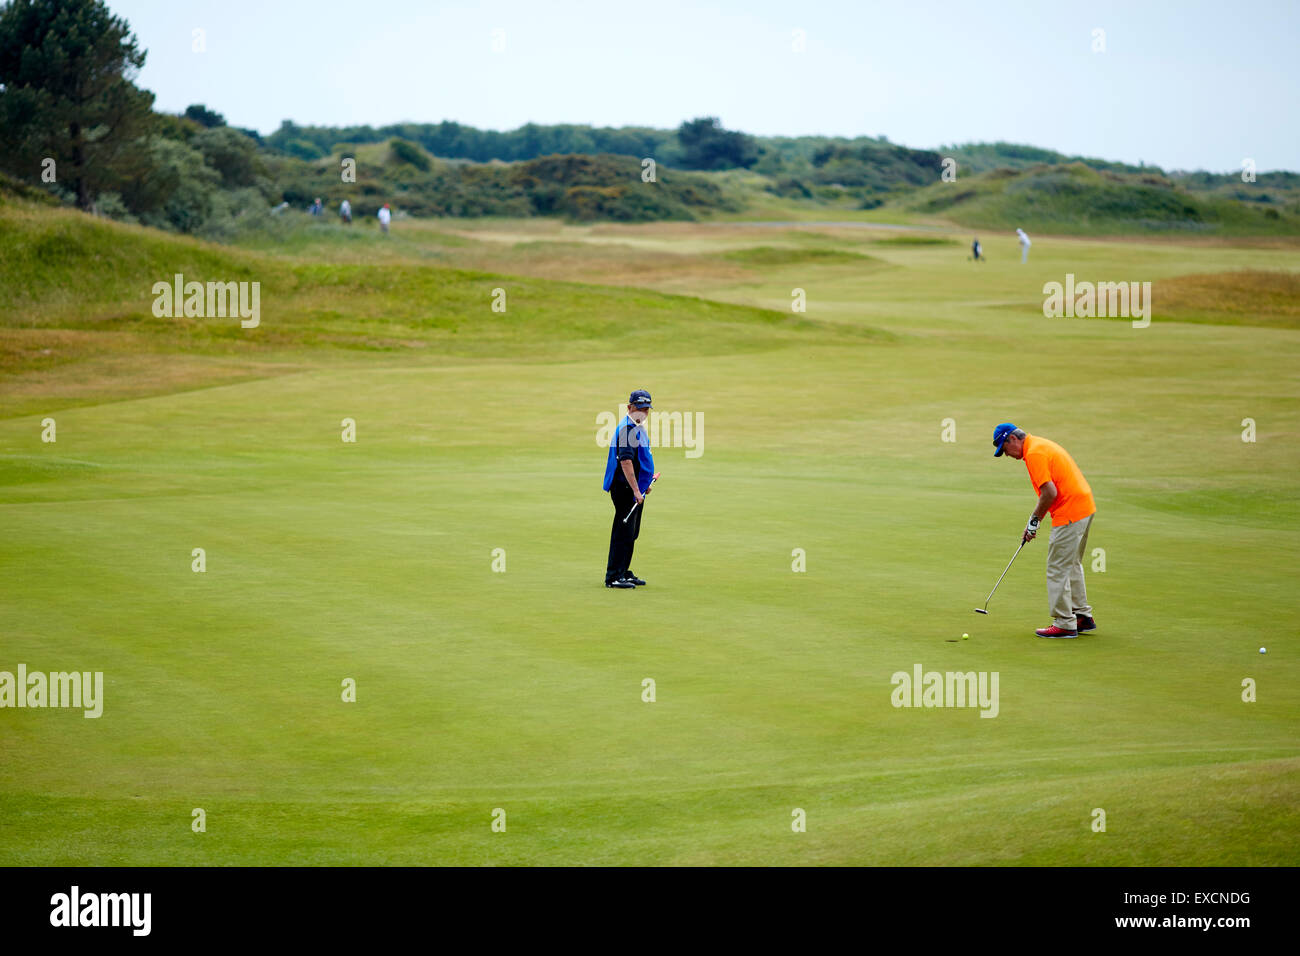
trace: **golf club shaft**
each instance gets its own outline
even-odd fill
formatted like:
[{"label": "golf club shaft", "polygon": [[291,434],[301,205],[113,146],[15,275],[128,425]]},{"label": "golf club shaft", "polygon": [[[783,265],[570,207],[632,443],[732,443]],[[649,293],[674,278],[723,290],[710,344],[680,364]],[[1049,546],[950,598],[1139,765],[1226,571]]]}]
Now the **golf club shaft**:
[{"label": "golf club shaft", "polygon": [[985,606],[986,608],[996,590],[1023,548],[1026,543],[1023,539],[1020,545],[999,578],[997,582],[986,600]]},{"label": "golf club shaft", "polygon": [[[640,503],[640,501],[636,501],[623,520],[622,523],[626,524]],[[657,475],[653,478],[652,476],[651,487],[657,479]]]}]

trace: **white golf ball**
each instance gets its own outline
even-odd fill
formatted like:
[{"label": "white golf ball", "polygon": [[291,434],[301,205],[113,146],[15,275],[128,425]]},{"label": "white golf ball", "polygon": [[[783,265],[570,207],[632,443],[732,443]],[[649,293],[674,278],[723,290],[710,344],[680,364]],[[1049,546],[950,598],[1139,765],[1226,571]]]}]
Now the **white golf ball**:
[{"label": "white golf ball", "polygon": [[970,635],[967,633],[963,633],[962,635],[962,639],[969,639]]},{"label": "white golf ball", "polygon": [[1266,648],[1262,647],[1258,650],[1260,654],[1265,654],[1266,652]]}]

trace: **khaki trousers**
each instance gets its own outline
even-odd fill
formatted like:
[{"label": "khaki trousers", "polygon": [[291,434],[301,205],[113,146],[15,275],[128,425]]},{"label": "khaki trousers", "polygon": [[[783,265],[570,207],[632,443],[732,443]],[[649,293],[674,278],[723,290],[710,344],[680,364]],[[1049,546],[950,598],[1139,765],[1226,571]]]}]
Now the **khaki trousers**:
[{"label": "khaki trousers", "polygon": [[1092,609],[1087,600],[1082,562],[1085,555],[1090,527],[1095,514],[1083,519],[1051,528],[1047,561],[1047,586],[1050,610],[1056,626],[1068,630],[1076,630],[1076,612],[1092,616]]}]

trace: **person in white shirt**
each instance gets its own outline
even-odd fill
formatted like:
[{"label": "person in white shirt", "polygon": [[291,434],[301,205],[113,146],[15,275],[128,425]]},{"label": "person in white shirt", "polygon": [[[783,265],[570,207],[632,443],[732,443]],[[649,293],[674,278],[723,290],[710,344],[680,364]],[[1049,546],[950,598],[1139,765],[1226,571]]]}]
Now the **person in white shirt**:
[{"label": "person in white shirt", "polygon": [[378,217],[381,229],[384,234],[388,234],[391,215],[389,204],[385,204],[378,210]]},{"label": "person in white shirt", "polygon": [[344,224],[350,225],[352,220],[351,206],[349,200],[345,198],[340,204],[339,211],[340,216]]},{"label": "person in white shirt", "polygon": [[1029,250],[1032,243],[1026,233],[1021,228],[1017,228],[1016,232],[1022,252],[1022,264],[1026,263]]}]

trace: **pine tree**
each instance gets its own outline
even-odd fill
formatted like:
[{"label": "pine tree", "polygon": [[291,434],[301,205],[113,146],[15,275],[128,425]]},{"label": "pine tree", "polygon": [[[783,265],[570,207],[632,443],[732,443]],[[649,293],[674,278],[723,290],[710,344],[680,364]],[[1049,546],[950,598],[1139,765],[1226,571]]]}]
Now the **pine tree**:
[{"label": "pine tree", "polygon": [[0,8],[0,165],[23,180],[40,181],[41,164],[47,157],[56,160],[57,181],[73,191],[78,207],[89,211],[96,195],[132,176],[133,150],[152,122],[153,94],[137,88],[132,81],[146,60],[125,20],[115,16],[101,0],[14,0]]}]

